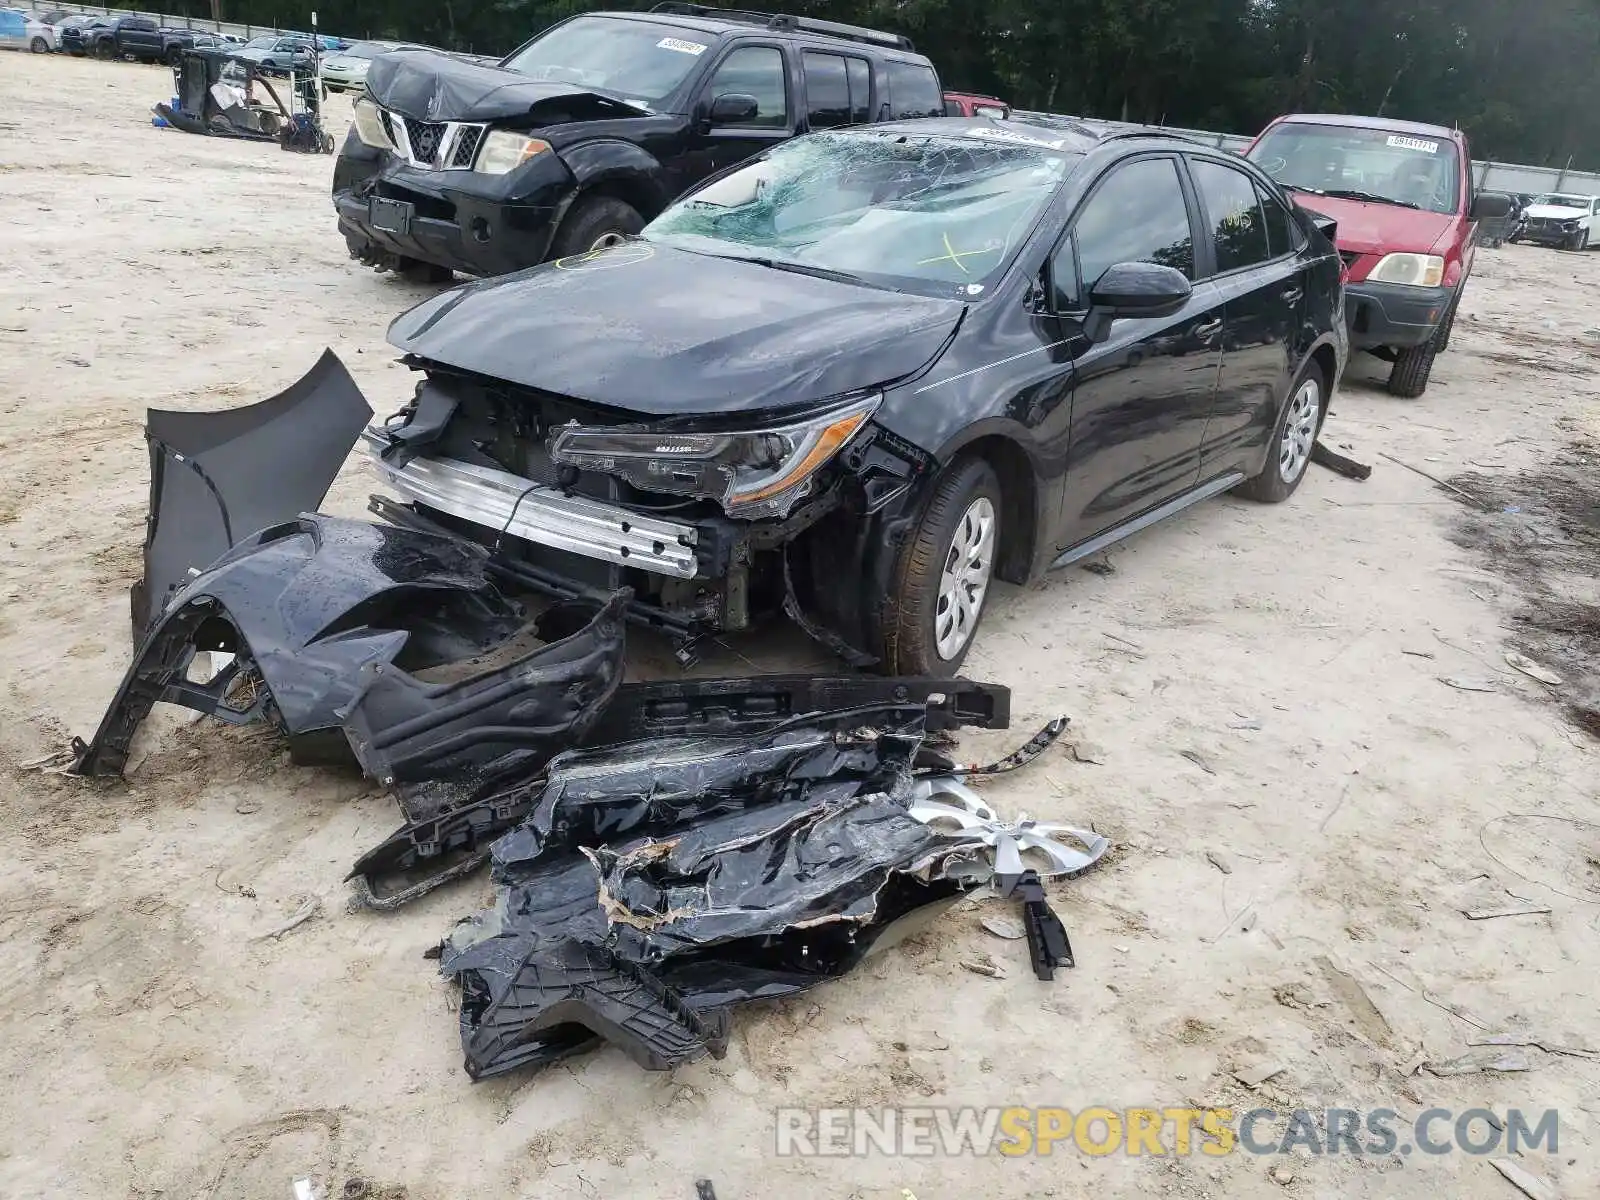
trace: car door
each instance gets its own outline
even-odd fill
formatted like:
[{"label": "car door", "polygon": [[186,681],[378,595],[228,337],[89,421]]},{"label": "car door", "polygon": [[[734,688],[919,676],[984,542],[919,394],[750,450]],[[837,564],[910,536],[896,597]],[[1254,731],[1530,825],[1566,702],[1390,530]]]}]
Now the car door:
[{"label": "car door", "polygon": [[1600,198],[1596,198],[1591,201],[1590,212],[1587,222],[1587,228],[1588,232],[1587,245],[1591,247],[1600,242]]},{"label": "car door", "polygon": [[1205,224],[1199,258],[1220,291],[1224,303],[1221,376],[1202,454],[1202,475],[1210,477],[1258,460],[1260,449],[1274,427],[1299,358],[1297,333],[1305,310],[1306,266],[1301,253],[1305,243],[1287,211],[1250,173],[1218,159],[1191,154],[1188,162]]},{"label": "car door", "polygon": [[[1222,302],[1214,283],[1199,282],[1187,304],[1171,317],[1114,320],[1104,341],[1092,344],[1080,335],[1073,344],[1073,392],[1059,549],[1071,546],[1128,521],[1191,489],[1198,479],[1203,432],[1212,407],[1221,358]],[[1087,314],[1092,285],[1107,268],[1122,262],[1145,261],[1173,267],[1196,279],[1194,205],[1174,155],[1150,155],[1126,161],[1109,169],[1077,212],[1050,265],[1052,304],[1071,326]]]},{"label": "car door", "polygon": [[[796,122],[788,59],[779,44],[743,42],[730,46],[709,70],[691,109],[692,126],[681,154],[664,164],[674,194],[680,193],[709,175],[733,165],[793,136]],[[754,117],[728,122],[713,119],[713,108],[718,97],[735,95],[754,97],[757,107]]]}]

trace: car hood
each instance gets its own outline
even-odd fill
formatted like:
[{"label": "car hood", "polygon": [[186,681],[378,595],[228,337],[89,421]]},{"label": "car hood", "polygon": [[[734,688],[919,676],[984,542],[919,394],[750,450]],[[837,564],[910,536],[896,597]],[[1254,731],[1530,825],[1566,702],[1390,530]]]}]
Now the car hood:
[{"label": "car hood", "polygon": [[1526,217],[1541,219],[1569,220],[1589,215],[1587,208],[1581,208],[1556,205],[1530,205],[1525,211]]},{"label": "car hood", "polygon": [[1458,218],[1456,214],[1447,214],[1411,209],[1397,205],[1348,199],[1295,190],[1300,206],[1325,214],[1337,222],[1337,244],[1339,249],[1360,253],[1430,253],[1443,241],[1447,241]]},{"label": "car hood", "polygon": [[492,121],[530,115],[540,106],[559,100],[564,120],[599,119],[649,115],[644,110],[611,97],[566,83],[538,81],[513,71],[467,62],[441,53],[397,49],[372,59],[367,72],[367,88],[379,105],[415,119],[434,121]]},{"label": "car hood", "polygon": [[390,344],[428,360],[513,383],[648,416],[693,416],[789,408],[877,386],[914,374],[936,358],[966,311],[960,302],[908,296],[637,241],[446,291],[399,316],[388,329]]}]

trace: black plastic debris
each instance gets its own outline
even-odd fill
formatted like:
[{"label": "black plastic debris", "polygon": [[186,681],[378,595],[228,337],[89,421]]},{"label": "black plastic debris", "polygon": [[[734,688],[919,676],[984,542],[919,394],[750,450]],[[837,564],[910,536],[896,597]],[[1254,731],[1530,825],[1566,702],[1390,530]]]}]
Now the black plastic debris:
[{"label": "black plastic debris", "polygon": [[[885,729],[914,726],[943,734],[963,726],[1003,728],[1009,724],[1010,690],[994,684],[909,677],[823,677],[774,675],[739,678],[654,681],[622,684],[580,740],[596,746],[619,745],[651,738],[683,738],[698,749],[709,736],[770,733],[796,721],[821,728],[829,722],[859,720],[866,710]],[[531,774],[496,787],[491,780],[468,789],[460,779],[444,778],[399,787],[399,798],[410,822],[363,856],[350,873],[357,901],[375,909],[394,909],[477,868],[486,859],[488,843],[524,822],[544,790],[543,774]],[[594,758],[565,758],[567,766],[591,763],[612,774],[604,782],[613,798],[648,785],[659,798],[671,776],[658,780],[654,761],[632,762],[626,754],[609,753]],[[948,771],[955,767],[923,743],[913,766]]]},{"label": "black plastic debris", "polygon": [[[657,1069],[722,1051],[729,1007],[789,995],[845,973],[902,917],[958,895],[961,885],[940,875],[940,864],[962,841],[911,817],[906,803],[922,728],[891,707],[794,723],[761,738],[657,741],[557,758],[540,801],[525,823],[493,846],[496,906],[459,925],[442,951],[441,970],[462,984],[461,1030],[466,1070],[475,1078],[556,1061],[605,1040],[619,1043],[635,1062]],[[616,998],[630,984],[631,1009]]]},{"label": "black plastic debris", "polygon": [[1043,883],[1037,871],[1028,870],[1009,884],[1009,889],[1002,883],[1002,894],[1009,894],[1022,901],[1024,910],[1023,923],[1029,949],[1031,965],[1037,978],[1042,981],[1052,981],[1057,967],[1071,968],[1076,965],[1065,926],[1048,904]]}]

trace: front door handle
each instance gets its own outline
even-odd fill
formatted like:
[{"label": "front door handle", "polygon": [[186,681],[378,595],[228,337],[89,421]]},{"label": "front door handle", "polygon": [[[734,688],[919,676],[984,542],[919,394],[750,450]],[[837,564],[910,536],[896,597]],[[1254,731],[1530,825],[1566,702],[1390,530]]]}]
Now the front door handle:
[{"label": "front door handle", "polygon": [[1294,304],[1300,302],[1305,292],[1298,285],[1285,290],[1282,294],[1282,298],[1286,304]]},{"label": "front door handle", "polygon": [[1193,336],[1201,340],[1206,340],[1217,334],[1222,329],[1223,321],[1220,317],[1209,322],[1198,325],[1193,329]]}]

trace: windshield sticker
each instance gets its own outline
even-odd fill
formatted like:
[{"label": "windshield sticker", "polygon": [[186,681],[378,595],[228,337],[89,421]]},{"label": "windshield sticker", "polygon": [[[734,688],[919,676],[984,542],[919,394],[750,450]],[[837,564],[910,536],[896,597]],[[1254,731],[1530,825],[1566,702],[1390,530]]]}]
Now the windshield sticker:
[{"label": "windshield sticker", "polygon": [[1399,135],[1390,135],[1387,139],[1387,146],[1394,148],[1415,150],[1430,154],[1438,153],[1440,146],[1440,142]]},{"label": "windshield sticker", "polygon": [[1061,150],[1065,145],[1065,140],[1048,140],[1032,136],[1018,131],[1003,129],[980,129],[965,131],[965,136],[1032,146],[1042,149]]},{"label": "windshield sticker", "polygon": [[556,269],[567,271],[591,271],[624,267],[648,260],[654,256],[654,249],[647,244],[636,242],[597,249],[554,260],[553,264]]},{"label": "windshield sticker", "polygon": [[667,36],[656,43],[657,47],[691,55],[698,56],[708,48],[706,45]]}]

